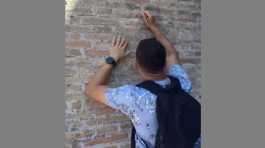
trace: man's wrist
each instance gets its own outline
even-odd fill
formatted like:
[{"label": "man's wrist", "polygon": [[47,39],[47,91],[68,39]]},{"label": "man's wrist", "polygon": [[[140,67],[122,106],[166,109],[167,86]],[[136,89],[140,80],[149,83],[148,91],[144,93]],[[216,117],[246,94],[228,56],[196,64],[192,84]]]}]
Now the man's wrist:
[{"label": "man's wrist", "polygon": [[163,36],[159,29],[160,28],[154,27],[151,29],[151,31],[157,40],[161,40],[161,39]]},{"label": "man's wrist", "polygon": [[113,68],[116,67],[112,64],[109,64],[105,62],[103,65],[104,67],[109,68]]},{"label": "man's wrist", "polygon": [[115,60],[116,64],[119,60],[120,59],[116,56],[110,56]]},{"label": "man's wrist", "polygon": [[157,26],[150,26],[151,33],[152,32],[154,33],[160,30],[158,28]]}]

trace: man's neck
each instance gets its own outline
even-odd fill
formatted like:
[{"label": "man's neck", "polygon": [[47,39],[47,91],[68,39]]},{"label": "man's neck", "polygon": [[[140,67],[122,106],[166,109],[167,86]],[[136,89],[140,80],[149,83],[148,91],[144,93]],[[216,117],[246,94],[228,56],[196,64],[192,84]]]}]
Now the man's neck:
[{"label": "man's neck", "polygon": [[163,73],[159,73],[161,74],[150,74],[146,75],[143,77],[143,81],[150,80],[157,81],[158,80],[162,80],[167,78],[167,75]]}]

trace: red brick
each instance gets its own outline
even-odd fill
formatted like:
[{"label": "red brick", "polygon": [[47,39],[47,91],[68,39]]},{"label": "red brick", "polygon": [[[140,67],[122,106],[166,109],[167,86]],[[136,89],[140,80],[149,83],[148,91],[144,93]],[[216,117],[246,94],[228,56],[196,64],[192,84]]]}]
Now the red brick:
[{"label": "red brick", "polygon": [[78,33],[72,33],[70,36],[71,40],[79,40],[80,38],[80,34]]},{"label": "red brick", "polygon": [[118,127],[116,126],[103,126],[103,127],[96,130],[97,132],[97,134],[101,135],[102,134],[111,133],[109,132],[117,131]]},{"label": "red brick", "polygon": [[201,63],[201,59],[199,58],[184,58],[186,59],[181,59],[182,63],[186,63],[197,64]]},{"label": "red brick", "polygon": [[177,19],[177,21],[187,22],[191,22],[192,21],[192,17],[190,16],[178,16]]},{"label": "red brick", "polygon": [[105,148],[118,148],[118,147],[114,145],[112,146],[108,146]]},{"label": "red brick", "polygon": [[77,40],[73,41],[68,41],[65,43],[65,47],[67,48],[78,49],[82,48],[86,49],[90,47],[90,46],[89,42],[80,40]]},{"label": "red brick", "polygon": [[107,50],[98,50],[94,48],[92,48],[87,50],[86,49],[85,54],[89,57],[104,56],[105,56],[109,55],[109,51]]},{"label": "red brick", "polygon": [[143,4],[149,2],[151,0],[132,0],[135,2],[139,4]]},{"label": "red brick", "polygon": [[128,134],[126,133],[112,133],[110,137],[105,137],[105,138],[103,137],[97,138],[93,140],[90,140],[87,144],[86,142],[86,146],[90,146],[98,144],[108,143],[123,139],[128,138]]},{"label": "red brick", "polygon": [[79,110],[80,110],[81,106],[81,101],[79,100],[76,102],[72,103],[72,109]]}]

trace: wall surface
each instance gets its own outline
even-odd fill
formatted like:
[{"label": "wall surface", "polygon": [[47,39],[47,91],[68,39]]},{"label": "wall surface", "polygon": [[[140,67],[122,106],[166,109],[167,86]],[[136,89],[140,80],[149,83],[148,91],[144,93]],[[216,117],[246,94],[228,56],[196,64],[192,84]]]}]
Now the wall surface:
[{"label": "wall surface", "polygon": [[121,34],[129,38],[130,44],[128,50],[128,55],[114,71],[111,80],[111,85],[113,87],[128,83],[137,83],[138,77],[132,68],[135,58],[135,48],[140,40],[151,36],[151,34],[147,31],[139,17],[140,10],[149,10],[157,17],[157,22],[162,30],[180,53],[186,69],[193,83],[193,90],[192,95],[199,99],[201,98],[200,90],[201,48],[201,16],[200,12],[201,0],[102,0],[65,0],[65,71],[64,75],[65,79],[65,99],[66,103],[65,110],[65,148],[83,148],[87,147],[100,148],[129,148],[130,130],[130,122],[127,117],[119,112],[97,103],[89,99],[87,101],[83,94],[84,86],[88,76],[95,73],[100,64],[107,55],[113,35]]}]

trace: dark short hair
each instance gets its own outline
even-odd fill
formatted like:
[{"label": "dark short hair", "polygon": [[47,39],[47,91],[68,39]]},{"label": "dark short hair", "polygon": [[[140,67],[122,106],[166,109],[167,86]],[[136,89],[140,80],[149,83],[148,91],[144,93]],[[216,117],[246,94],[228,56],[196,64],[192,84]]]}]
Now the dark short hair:
[{"label": "dark short hair", "polygon": [[166,52],[164,47],[154,38],[151,38],[147,39],[141,40],[137,48],[136,53],[136,60],[137,62],[140,66],[142,68],[147,72],[150,73],[159,73],[163,71],[166,64]]}]

